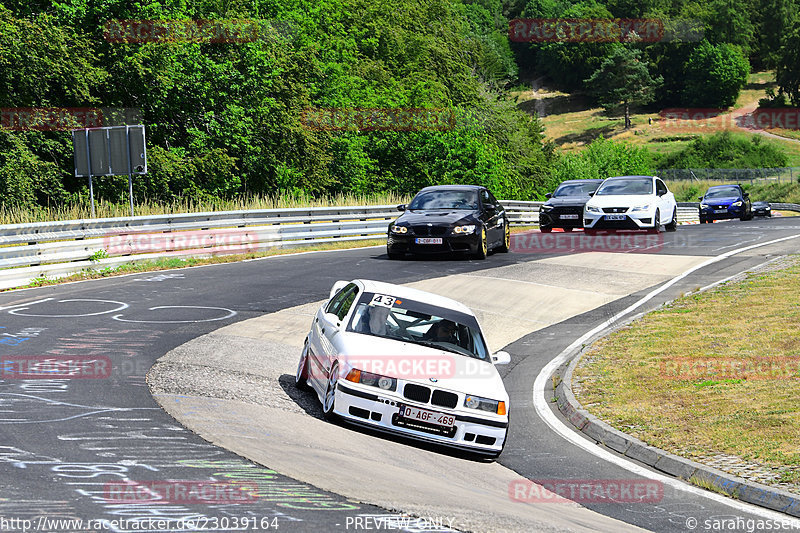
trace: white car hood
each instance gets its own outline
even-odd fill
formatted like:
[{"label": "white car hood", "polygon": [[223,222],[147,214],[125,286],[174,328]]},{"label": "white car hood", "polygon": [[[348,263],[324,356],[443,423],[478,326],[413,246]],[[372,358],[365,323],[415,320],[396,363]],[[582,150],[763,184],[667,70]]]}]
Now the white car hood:
[{"label": "white car hood", "polygon": [[589,206],[593,206],[601,208],[606,207],[630,207],[639,206],[647,204],[652,204],[655,200],[655,195],[612,195],[604,196],[593,196],[586,205]]},{"label": "white car hood", "polygon": [[355,368],[433,387],[508,402],[508,396],[502,380],[493,363],[451,352],[402,341],[351,332],[342,332],[338,343],[342,350],[339,356],[340,363]]}]

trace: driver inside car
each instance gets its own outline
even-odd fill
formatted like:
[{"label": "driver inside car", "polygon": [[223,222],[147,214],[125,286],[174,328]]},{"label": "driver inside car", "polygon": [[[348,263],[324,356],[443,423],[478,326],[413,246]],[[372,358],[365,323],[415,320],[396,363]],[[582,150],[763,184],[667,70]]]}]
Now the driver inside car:
[{"label": "driver inside car", "polygon": [[430,327],[423,337],[423,339],[438,342],[445,342],[453,344],[458,344],[457,329],[454,323],[448,320],[442,320]]}]

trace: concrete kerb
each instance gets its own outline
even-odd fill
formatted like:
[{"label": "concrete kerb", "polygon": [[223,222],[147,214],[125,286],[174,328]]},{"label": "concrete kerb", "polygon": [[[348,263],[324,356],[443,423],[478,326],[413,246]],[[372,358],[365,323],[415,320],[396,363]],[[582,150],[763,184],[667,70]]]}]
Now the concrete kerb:
[{"label": "concrete kerb", "polygon": [[556,402],[559,410],[575,428],[595,442],[619,453],[630,459],[651,467],[661,472],[705,488],[711,488],[738,500],[788,514],[794,517],[800,517],[800,496],[779,489],[743,479],[700,463],[674,455],[645,443],[612,427],[584,409],[572,392],[572,379],[574,371],[590,346],[600,338],[609,334],[646,314],[640,313],[609,328],[591,340],[591,342],[575,350],[570,356],[568,365],[559,369],[563,371],[563,376],[554,391]]}]

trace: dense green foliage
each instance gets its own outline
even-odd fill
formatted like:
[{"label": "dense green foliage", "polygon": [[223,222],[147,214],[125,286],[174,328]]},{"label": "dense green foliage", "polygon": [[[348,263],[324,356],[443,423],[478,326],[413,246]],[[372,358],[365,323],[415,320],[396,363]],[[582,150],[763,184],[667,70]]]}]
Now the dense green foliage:
[{"label": "dense green foliage", "polygon": [[652,175],[654,171],[648,151],[644,148],[638,147],[625,143],[614,142],[610,140],[600,138],[590,143],[584,152],[566,154],[558,162],[556,168],[557,183],[569,179],[604,179],[610,176],[631,175]]},{"label": "dense green foliage", "polygon": [[676,153],[667,155],[657,162],[657,168],[758,168],[783,167],[787,165],[787,156],[774,143],[762,140],[760,136],[755,135],[748,137],[744,135],[733,134],[728,131],[723,131],[710,136],[696,138],[684,149]]},{"label": "dense green foliage", "polygon": [[[433,183],[476,183],[490,185],[500,197],[532,198],[552,175],[553,149],[545,144],[538,120],[516,109],[499,88],[517,72],[498,2],[461,2],[449,0],[391,0],[378,3],[362,0],[299,0],[277,4],[264,0],[228,3],[223,13],[218,3],[171,0],[68,0],[62,2],[6,0],[0,9],[0,107],[97,107],[138,108],[148,128],[148,175],[134,180],[137,198],[167,202],[182,198],[229,198],[235,195],[378,193],[385,191],[404,194]],[[0,132],[0,188],[8,205],[29,205],[86,197],[86,180],[73,178],[70,132]],[[230,43],[170,42],[110,42],[104,39],[103,25],[107,20],[188,19],[259,19],[265,30],[256,42]],[[455,127],[447,131],[317,131],[302,124],[303,111],[309,108],[397,108],[448,108],[456,113]],[[125,177],[96,179],[96,191],[100,196],[121,202],[126,193]]]}]

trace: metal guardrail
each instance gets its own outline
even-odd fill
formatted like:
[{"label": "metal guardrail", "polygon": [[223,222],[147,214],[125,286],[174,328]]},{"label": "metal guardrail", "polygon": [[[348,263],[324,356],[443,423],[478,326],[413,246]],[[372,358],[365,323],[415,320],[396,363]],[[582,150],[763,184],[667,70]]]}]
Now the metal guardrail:
[{"label": "metal guardrail", "polygon": [[[122,264],[174,256],[205,257],[237,253],[261,252],[274,248],[333,242],[366,240],[385,237],[388,223],[399,215],[394,205],[276,209],[180,214],[46,222],[26,224],[0,225],[0,289],[25,285],[36,278],[62,276],[88,269],[104,269]],[[512,226],[538,224],[539,209],[543,202],[501,200]],[[697,222],[697,203],[680,203],[678,210],[679,223]],[[774,208],[800,211],[800,206],[793,204],[773,204]]]}]

